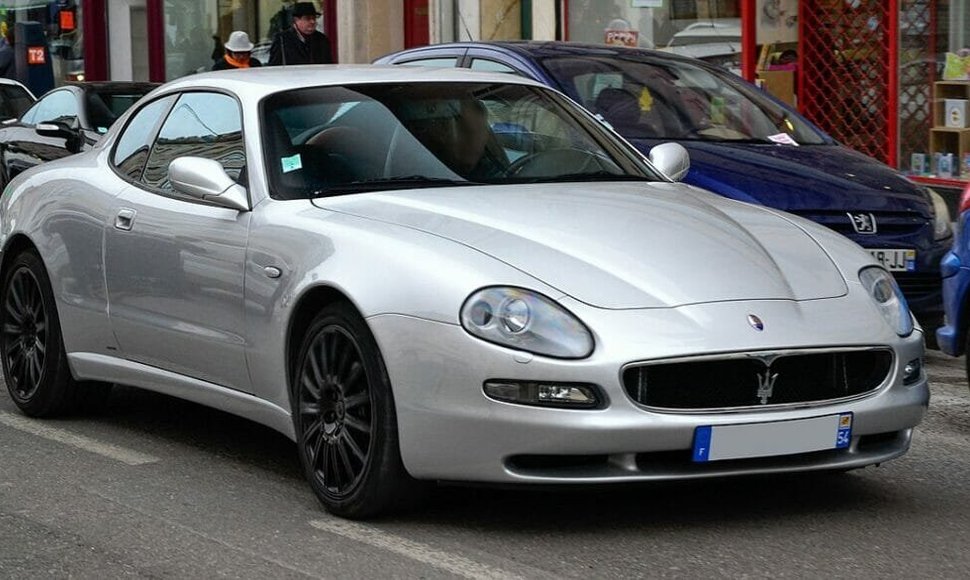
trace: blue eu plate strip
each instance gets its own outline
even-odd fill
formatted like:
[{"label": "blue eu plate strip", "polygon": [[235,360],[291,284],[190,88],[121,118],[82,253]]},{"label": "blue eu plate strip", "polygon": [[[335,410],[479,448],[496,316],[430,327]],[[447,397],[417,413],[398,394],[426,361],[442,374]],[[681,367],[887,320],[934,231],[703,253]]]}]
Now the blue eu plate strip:
[{"label": "blue eu plate strip", "polygon": [[839,423],[835,447],[838,449],[848,448],[851,442],[852,418],[852,413],[844,413],[839,415]]},{"label": "blue eu plate strip", "polygon": [[709,457],[712,430],[712,426],[702,426],[695,429],[695,437],[693,457],[693,462],[707,462]]}]

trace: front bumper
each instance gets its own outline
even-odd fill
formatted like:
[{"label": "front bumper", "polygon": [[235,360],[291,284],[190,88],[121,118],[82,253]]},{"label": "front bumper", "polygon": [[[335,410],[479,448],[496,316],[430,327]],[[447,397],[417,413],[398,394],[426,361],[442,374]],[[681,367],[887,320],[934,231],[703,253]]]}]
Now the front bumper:
[{"label": "front bumper", "polygon": [[[907,361],[923,356],[923,338],[919,330],[903,340],[886,331],[881,319],[855,315],[880,324],[845,325],[846,308],[854,307],[849,297],[841,299],[804,302],[768,301],[753,303],[724,303],[648,311],[597,311],[572,302],[568,306],[597,334],[597,350],[583,361],[564,361],[526,355],[470,337],[460,326],[395,315],[382,315],[368,319],[382,351],[394,391],[402,457],[409,472],[416,478],[501,483],[597,483],[675,479],[772,472],[853,468],[887,461],[905,453],[928,404],[929,392],[925,374],[914,385],[902,385],[901,370]],[[620,369],[629,362],[713,353],[829,346],[860,346],[878,344],[891,346],[895,353],[894,369],[884,385],[866,397],[834,404],[703,413],[661,412],[646,409],[630,400],[622,384]],[[694,432],[698,426],[792,420],[846,412],[854,413],[852,443],[848,449],[747,460],[733,460],[695,464],[691,460]],[[487,379],[583,382],[599,385],[609,401],[605,408],[593,410],[541,408],[498,402],[485,397],[481,387]],[[753,311],[767,322],[764,333],[747,327],[745,315]]]}]

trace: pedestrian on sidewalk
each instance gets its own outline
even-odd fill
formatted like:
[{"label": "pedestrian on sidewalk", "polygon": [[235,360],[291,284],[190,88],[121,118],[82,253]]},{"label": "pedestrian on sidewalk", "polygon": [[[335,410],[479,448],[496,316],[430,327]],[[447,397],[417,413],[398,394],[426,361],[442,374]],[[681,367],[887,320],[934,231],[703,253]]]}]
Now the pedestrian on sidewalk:
[{"label": "pedestrian on sidewalk", "polygon": [[275,36],[270,49],[269,65],[329,64],[333,62],[329,38],[323,33],[316,29],[317,21],[321,14],[316,9],[313,2],[295,2],[292,12],[292,27],[280,32]]},{"label": "pedestrian on sidewalk", "polygon": [[222,70],[237,69],[255,67],[259,67],[263,64],[257,59],[250,56],[254,46],[245,31],[233,31],[224,46],[225,50],[225,55],[213,65],[212,70]]}]

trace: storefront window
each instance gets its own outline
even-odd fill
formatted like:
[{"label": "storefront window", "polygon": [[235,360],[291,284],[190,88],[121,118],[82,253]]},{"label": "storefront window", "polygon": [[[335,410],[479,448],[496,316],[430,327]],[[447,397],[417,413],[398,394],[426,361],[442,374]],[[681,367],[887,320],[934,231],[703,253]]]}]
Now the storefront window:
[{"label": "storefront window", "polygon": [[[24,66],[15,65],[11,71],[3,71],[5,75],[22,81],[38,95],[68,81],[84,80],[83,40],[82,33],[82,10],[80,0],[57,0],[46,2],[34,0],[0,0],[0,32],[5,37],[0,42],[0,50],[16,50],[17,23],[38,23],[29,32],[39,47],[46,43],[47,52],[45,56],[35,52]],[[50,73],[46,69],[49,65]]]},{"label": "storefront window", "polygon": [[901,0],[900,5],[900,72],[899,95],[900,117],[900,167],[915,177],[929,180],[954,181],[970,181],[970,68],[970,2],[963,0]]},{"label": "storefront window", "polygon": [[[277,0],[240,0],[229,2],[222,0],[164,0],[166,79],[171,80],[185,75],[209,70],[224,54],[224,44],[234,30],[246,31],[255,46],[251,56],[267,65],[272,40],[276,33],[293,25],[288,11],[294,2]],[[325,19],[319,18],[317,26],[321,31],[327,32],[323,27]],[[319,9],[321,2],[315,2]]]},{"label": "storefront window", "polygon": [[567,5],[568,39],[574,41],[654,48],[669,52],[693,57],[724,66],[736,71],[740,71],[741,39],[740,0],[712,0],[701,2],[694,0],[569,0]]}]

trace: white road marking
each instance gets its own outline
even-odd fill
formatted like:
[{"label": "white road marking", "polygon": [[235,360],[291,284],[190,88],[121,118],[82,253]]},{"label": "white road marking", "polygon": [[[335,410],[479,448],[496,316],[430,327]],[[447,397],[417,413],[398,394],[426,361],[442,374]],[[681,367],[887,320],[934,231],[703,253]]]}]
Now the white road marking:
[{"label": "white road marking", "polygon": [[0,411],[0,424],[34,435],[90,452],[133,466],[159,462],[159,458],[123,447],[108,443],[101,442],[66,430],[49,426],[37,420],[18,415]]},{"label": "white road marking", "polygon": [[428,545],[401,537],[364,524],[340,520],[314,520],[309,522],[312,527],[382,549],[443,570],[459,576],[476,580],[495,579],[511,580],[523,578],[501,569],[486,565],[458,555],[436,549]]}]

